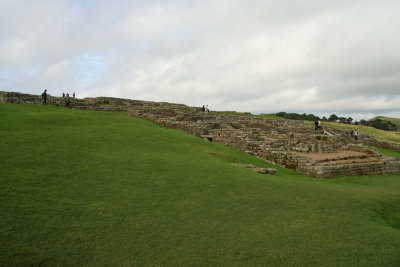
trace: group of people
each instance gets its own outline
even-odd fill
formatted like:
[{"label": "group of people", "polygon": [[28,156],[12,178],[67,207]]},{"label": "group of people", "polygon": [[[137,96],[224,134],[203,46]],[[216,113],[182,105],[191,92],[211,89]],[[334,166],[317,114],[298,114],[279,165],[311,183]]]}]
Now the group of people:
[{"label": "group of people", "polygon": [[[65,101],[65,105],[68,106],[70,106],[70,97],[69,93],[64,93],[62,94]],[[73,94],[73,98],[75,98],[75,91]]]},{"label": "group of people", "polygon": [[[64,98],[65,104],[66,106],[70,106],[71,101],[69,93],[63,93],[62,96]],[[42,94],[42,103],[43,105],[47,105],[48,93],[47,95],[47,90],[46,88]],[[75,98],[75,91],[73,94],[73,98]]]},{"label": "group of people", "polygon": [[322,129],[321,122],[319,119],[318,121],[316,121],[314,122],[315,128],[315,130]]},{"label": "group of people", "polygon": [[[67,95],[69,98],[69,93],[66,94],[64,93],[63,92],[62,96],[64,99]],[[72,97],[75,98],[75,92],[74,92]]]},{"label": "group of people", "polygon": [[351,138],[355,140],[358,140],[358,131],[353,129],[349,130],[351,131],[346,132],[350,137]]},{"label": "group of people", "polygon": [[[346,133],[351,139],[358,140],[358,131],[354,129],[350,129],[352,130],[346,132]],[[316,130],[322,129],[321,122],[320,120],[316,120],[314,123],[315,127],[315,131]]]},{"label": "group of people", "polygon": [[203,113],[205,113],[203,112],[209,113],[209,110],[208,105],[203,105],[201,109]]},{"label": "group of people", "polygon": [[63,92],[63,97],[65,101],[65,105],[68,106],[70,106],[70,98],[69,93],[65,94]]}]

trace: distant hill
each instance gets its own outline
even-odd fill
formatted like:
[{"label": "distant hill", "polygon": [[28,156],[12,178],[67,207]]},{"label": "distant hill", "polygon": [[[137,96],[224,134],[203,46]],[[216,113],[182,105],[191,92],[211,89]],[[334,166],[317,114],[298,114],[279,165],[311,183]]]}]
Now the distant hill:
[{"label": "distant hill", "polygon": [[373,120],[380,119],[382,120],[389,121],[396,125],[398,130],[400,130],[400,118],[390,118],[382,116],[378,116],[369,120]]}]

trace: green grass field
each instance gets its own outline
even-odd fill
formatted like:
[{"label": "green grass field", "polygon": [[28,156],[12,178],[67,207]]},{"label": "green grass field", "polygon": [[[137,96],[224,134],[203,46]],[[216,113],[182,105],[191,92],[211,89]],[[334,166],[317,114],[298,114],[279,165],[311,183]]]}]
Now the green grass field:
[{"label": "green grass field", "polygon": [[0,200],[1,214],[0,227],[1,239],[0,266],[153,266],[157,265],[176,266],[352,266],[400,266],[400,175],[381,175],[350,177],[327,180],[308,177],[278,167],[278,175],[262,175],[247,169],[230,166],[231,162],[252,163],[260,167],[269,167],[264,161],[228,147],[208,142],[180,131],[166,129],[147,121],[130,117],[123,113],[81,111],[47,106],[0,104]]}]

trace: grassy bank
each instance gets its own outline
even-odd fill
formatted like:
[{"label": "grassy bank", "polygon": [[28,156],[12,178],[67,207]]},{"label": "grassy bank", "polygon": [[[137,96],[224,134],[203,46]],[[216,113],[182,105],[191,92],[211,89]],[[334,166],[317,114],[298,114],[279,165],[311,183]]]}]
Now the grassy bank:
[{"label": "grassy bank", "polygon": [[389,121],[396,125],[398,130],[400,131],[400,119],[398,118],[392,118],[381,116],[377,116],[379,117],[376,117],[370,120],[377,119],[379,119]]},{"label": "grassy bank", "polygon": [[343,129],[355,129],[360,132],[364,132],[375,137],[380,140],[384,141],[388,141],[396,144],[400,144],[400,132],[386,131],[380,130],[372,127],[359,125],[348,124],[338,123],[326,122],[322,122],[322,125],[326,125],[328,126],[335,127]]},{"label": "grassy bank", "polygon": [[0,104],[0,200],[1,266],[26,265],[138,266],[159,265],[197,265],[201,266],[218,265],[233,266],[237,265],[378,266],[400,266],[400,175],[348,177],[332,180],[325,180],[307,177],[279,167],[277,175],[261,175],[246,169],[230,166],[231,162],[253,163],[259,167],[269,167],[263,161],[225,146],[214,144],[182,132],[163,128],[147,121],[129,117],[122,113],[69,110],[64,108],[23,105]]},{"label": "grassy bank", "polygon": [[387,149],[376,147],[373,148],[380,153],[380,154],[388,156],[393,157],[400,159],[400,153],[398,152],[392,151]]}]

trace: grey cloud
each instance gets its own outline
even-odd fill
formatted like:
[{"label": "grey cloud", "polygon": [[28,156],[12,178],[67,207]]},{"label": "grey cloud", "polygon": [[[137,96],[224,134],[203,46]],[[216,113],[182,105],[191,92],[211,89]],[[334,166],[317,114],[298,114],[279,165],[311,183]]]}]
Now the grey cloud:
[{"label": "grey cloud", "polygon": [[[400,26],[400,4],[396,1],[173,1],[138,1],[129,2],[121,1],[57,1],[1,1],[0,6],[0,16],[5,23],[0,23],[0,88],[22,88],[31,92],[43,87],[53,87],[58,94],[62,87],[74,87],[82,92],[81,96],[92,96],[103,95],[185,103],[191,105],[210,104],[215,110],[235,109],[240,111],[267,112],[285,111],[322,113],[327,112],[338,113],[343,112],[373,114],[377,113],[398,114],[400,77],[400,55],[397,51],[400,46],[400,38],[397,33]],[[81,63],[89,53],[93,58],[86,57],[88,64]]]}]

